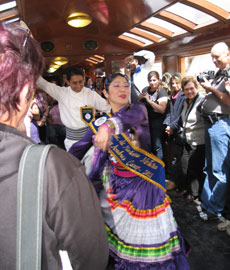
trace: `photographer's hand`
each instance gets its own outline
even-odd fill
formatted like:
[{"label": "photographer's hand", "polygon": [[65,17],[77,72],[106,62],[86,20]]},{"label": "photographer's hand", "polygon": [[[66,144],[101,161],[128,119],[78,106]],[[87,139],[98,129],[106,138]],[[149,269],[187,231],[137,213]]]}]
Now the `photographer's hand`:
[{"label": "photographer's hand", "polygon": [[203,88],[205,89],[206,93],[211,92],[209,91],[213,92],[211,91],[213,87],[212,87],[210,82],[204,77],[203,79],[204,81],[200,83]]},{"label": "photographer's hand", "polygon": [[[207,80],[208,79],[204,78],[204,82],[201,83],[202,87],[205,89],[206,93],[212,92],[211,93],[213,94],[224,104],[228,106],[230,106],[230,93],[226,88],[226,92],[224,92],[220,91],[212,86],[211,85]],[[226,83],[229,90],[229,86],[230,82]]]},{"label": "photographer's hand", "polygon": [[230,94],[230,80],[225,79],[227,80],[225,82],[225,87],[226,91]]}]

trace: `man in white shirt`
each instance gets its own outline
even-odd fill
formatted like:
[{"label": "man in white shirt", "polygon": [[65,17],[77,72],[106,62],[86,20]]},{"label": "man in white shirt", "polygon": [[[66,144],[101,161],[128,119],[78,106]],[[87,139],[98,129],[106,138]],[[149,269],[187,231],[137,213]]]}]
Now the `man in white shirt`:
[{"label": "man in white shirt", "polygon": [[[62,87],[47,81],[41,77],[37,81],[37,86],[43,90],[53,98],[58,101],[61,119],[63,123],[66,127],[66,134],[65,145],[67,152],[73,144],[81,139],[84,135],[88,127],[87,123],[82,119],[82,115],[81,110],[84,108],[92,107],[96,110],[104,112],[109,112],[110,106],[105,99],[104,99],[94,91],[92,91],[88,88],[84,87],[85,79],[84,73],[82,69],[78,68],[71,68],[67,73],[67,79],[68,87]],[[89,172],[91,161],[87,158],[92,156],[92,149],[91,153],[86,155],[83,159],[86,167],[86,172]]]},{"label": "man in white shirt", "polygon": [[153,70],[153,65],[155,61],[155,55],[153,52],[146,50],[142,50],[138,52],[136,52],[132,55],[126,57],[124,61],[126,65],[126,75],[129,77],[131,85],[131,102],[137,101],[139,94],[142,93],[143,88],[144,88],[149,85],[148,80],[148,73]]},{"label": "man in white shirt", "polygon": [[83,70],[79,68],[72,68],[67,74],[67,79],[68,87],[61,87],[55,84],[50,83],[41,77],[37,80],[37,86],[43,90],[52,97],[58,101],[60,112],[60,116],[63,123],[66,127],[66,134],[65,145],[67,152],[73,144],[81,139],[89,126],[82,120],[81,113],[81,107],[94,107],[94,109],[104,112],[108,112],[110,110],[110,106],[108,105],[107,101],[95,92],[85,87],[84,86],[85,78]]}]

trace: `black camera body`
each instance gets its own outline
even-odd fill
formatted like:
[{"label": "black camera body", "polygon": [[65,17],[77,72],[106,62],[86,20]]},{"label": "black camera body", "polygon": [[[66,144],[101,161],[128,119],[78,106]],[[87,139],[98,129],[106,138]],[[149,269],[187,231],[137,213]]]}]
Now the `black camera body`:
[{"label": "black camera body", "polygon": [[131,64],[128,63],[126,66],[126,69],[130,69],[131,68]]},{"label": "black camera body", "polygon": [[214,79],[215,77],[215,71],[204,71],[204,72],[198,75],[197,78],[197,80],[200,84],[200,82],[204,82],[204,78],[206,78],[208,80]]},{"label": "black camera body", "polygon": [[230,78],[230,73],[229,75],[228,71],[224,70],[219,71],[216,75],[215,72],[216,71],[205,71],[201,74],[197,76],[197,81],[199,82],[203,82],[204,80],[205,77],[207,80],[211,80],[215,78],[215,76],[219,76],[217,77],[221,76],[227,79]]},{"label": "black camera body", "polygon": [[147,104],[147,101],[145,97],[144,96],[141,100],[140,98],[140,102],[142,102],[146,104]]}]

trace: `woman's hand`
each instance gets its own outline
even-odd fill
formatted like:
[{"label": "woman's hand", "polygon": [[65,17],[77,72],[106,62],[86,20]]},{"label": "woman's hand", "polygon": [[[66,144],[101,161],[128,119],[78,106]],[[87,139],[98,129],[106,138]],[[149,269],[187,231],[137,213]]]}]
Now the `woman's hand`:
[{"label": "woman's hand", "polygon": [[168,135],[172,135],[174,132],[172,131],[174,130],[169,127],[171,126],[167,126],[165,130],[165,131]]},{"label": "woman's hand", "polygon": [[107,151],[111,139],[111,135],[109,131],[109,126],[108,129],[103,126],[102,126],[100,127],[99,127],[97,135],[95,137],[94,142],[94,146],[100,148],[103,152]]}]

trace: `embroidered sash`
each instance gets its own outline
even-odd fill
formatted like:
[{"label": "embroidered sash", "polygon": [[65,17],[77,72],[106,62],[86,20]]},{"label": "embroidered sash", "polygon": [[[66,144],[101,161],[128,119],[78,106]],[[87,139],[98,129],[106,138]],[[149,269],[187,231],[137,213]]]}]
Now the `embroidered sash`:
[{"label": "embroidered sash", "polygon": [[[164,165],[163,161],[159,159],[154,155],[142,149],[135,146],[125,133],[122,133],[117,135],[113,135],[108,149],[109,153],[113,155],[118,162],[128,170],[132,172],[150,182],[156,185],[165,191],[166,191],[165,180],[165,174]],[[89,124],[89,125],[94,133],[97,134],[99,127],[108,120],[112,116],[106,115],[94,121]]]}]

